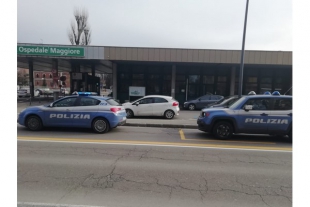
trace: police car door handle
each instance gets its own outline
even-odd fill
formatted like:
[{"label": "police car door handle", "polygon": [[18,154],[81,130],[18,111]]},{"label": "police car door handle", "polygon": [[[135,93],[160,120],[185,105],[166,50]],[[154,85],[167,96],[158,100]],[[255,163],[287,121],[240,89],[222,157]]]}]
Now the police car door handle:
[{"label": "police car door handle", "polygon": [[263,113],[259,115],[263,116],[267,116],[269,115],[265,113]]},{"label": "police car door handle", "polygon": [[292,116],[292,113],[290,113],[286,115],[291,116]]}]

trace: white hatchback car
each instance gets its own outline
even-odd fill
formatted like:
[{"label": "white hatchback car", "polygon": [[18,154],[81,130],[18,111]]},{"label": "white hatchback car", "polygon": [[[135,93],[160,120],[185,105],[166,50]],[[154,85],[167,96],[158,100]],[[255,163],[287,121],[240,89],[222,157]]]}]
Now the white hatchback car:
[{"label": "white hatchback car", "polygon": [[127,103],[122,104],[126,110],[127,116],[127,118],[130,118],[134,116],[163,116],[168,119],[172,119],[175,115],[179,115],[180,108],[179,107],[179,102],[172,97],[168,96],[154,95],[150,95],[139,99],[133,102]]}]

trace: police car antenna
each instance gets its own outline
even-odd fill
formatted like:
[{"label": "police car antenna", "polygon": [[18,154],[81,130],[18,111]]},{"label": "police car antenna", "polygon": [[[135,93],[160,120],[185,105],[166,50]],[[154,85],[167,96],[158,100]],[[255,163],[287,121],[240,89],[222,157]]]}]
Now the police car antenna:
[{"label": "police car antenna", "polygon": [[290,88],[283,94],[286,95],[286,93],[290,91],[292,88],[293,87]]}]

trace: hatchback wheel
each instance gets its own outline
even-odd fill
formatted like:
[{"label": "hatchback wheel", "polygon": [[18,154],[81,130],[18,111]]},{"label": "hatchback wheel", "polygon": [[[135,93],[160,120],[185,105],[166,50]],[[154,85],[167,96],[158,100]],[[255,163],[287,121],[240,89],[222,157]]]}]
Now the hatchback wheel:
[{"label": "hatchback wheel", "polygon": [[194,104],[190,104],[188,107],[189,110],[195,110],[196,108]]},{"label": "hatchback wheel", "polygon": [[172,119],[174,116],[174,112],[171,110],[167,110],[167,112],[166,110],[164,114],[165,118],[170,119]]},{"label": "hatchback wheel", "polygon": [[129,109],[126,109],[127,118],[132,118],[134,115],[133,111]]},{"label": "hatchback wheel", "polygon": [[92,129],[97,133],[104,133],[108,131],[109,131],[110,126],[109,125],[108,121],[106,119],[102,118],[98,118],[94,120],[92,124]]},{"label": "hatchback wheel", "polygon": [[229,122],[223,121],[222,122],[218,122],[214,127],[213,129],[213,133],[216,138],[222,139],[226,139],[230,138],[233,132],[233,128],[231,124]]}]

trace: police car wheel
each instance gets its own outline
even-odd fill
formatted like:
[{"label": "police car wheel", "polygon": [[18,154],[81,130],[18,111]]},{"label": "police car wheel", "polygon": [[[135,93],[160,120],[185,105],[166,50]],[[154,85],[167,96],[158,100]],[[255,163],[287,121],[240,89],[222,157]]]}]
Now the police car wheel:
[{"label": "police car wheel", "polygon": [[195,110],[195,108],[196,108],[194,104],[190,104],[188,107],[189,110]]},{"label": "police car wheel", "polygon": [[223,139],[227,139],[231,137],[233,130],[233,128],[231,124],[227,122],[223,121],[224,122],[219,122],[215,125],[213,129],[213,133],[216,138]]},{"label": "police car wheel", "polygon": [[132,118],[134,115],[133,111],[129,109],[126,109],[127,118]]},{"label": "police car wheel", "polygon": [[93,130],[97,133],[104,133],[108,131],[109,131],[109,125],[108,121],[102,118],[98,118],[94,120],[92,126]]},{"label": "police car wheel", "polygon": [[291,129],[288,135],[290,141],[292,141],[292,131]]},{"label": "police car wheel", "polygon": [[29,116],[26,120],[26,127],[31,130],[33,131],[37,131],[41,130],[43,126],[42,123],[41,119],[37,116]]},{"label": "police car wheel", "polygon": [[173,119],[174,115],[174,112],[171,110],[167,110],[166,112],[165,110],[164,117],[168,119]]}]

